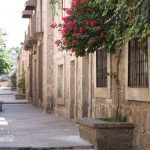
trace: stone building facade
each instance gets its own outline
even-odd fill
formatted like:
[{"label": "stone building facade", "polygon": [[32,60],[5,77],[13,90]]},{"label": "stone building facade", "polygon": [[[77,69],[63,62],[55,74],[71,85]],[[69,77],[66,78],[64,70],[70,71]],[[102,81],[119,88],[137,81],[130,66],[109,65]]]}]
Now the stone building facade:
[{"label": "stone building facade", "polygon": [[[66,118],[76,120],[76,118],[89,117],[113,117],[116,111],[118,102],[120,102],[119,108],[122,116],[126,116],[128,121],[135,124],[134,135],[134,139],[133,141],[135,150],[150,150],[150,97],[149,93],[150,77],[150,38],[148,37],[143,43],[139,43],[137,39],[129,43],[125,43],[121,50],[116,50],[116,54],[111,54],[107,53],[103,50],[81,57],[77,57],[69,52],[59,51],[54,42],[56,40],[60,37],[56,29],[52,29],[48,26],[53,22],[52,17],[55,23],[60,23],[62,17],[66,15],[61,9],[70,7],[71,0],[60,0],[56,8],[58,15],[54,17],[53,15],[53,9],[49,4],[48,0],[27,0],[23,13],[23,17],[28,18],[30,21],[28,31],[26,34],[24,44],[24,48],[29,54],[29,71],[27,79],[29,78],[26,90],[28,99],[36,106],[40,107],[47,111],[52,112]],[[117,68],[119,68],[118,74],[119,76],[119,84],[117,84],[116,76],[117,72]],[[141,49],[143,50],[135,53],[135,49]],[[118,58],[120,58],[118,66]]]},{"label": "stone building facade", "polygon": [[[16,72],[17,82],[16,84],[18,85],[19,82],[19,79],[23,77],[24,75],[25,79],[25,87],[28,87],[29,81],[28,83],[29,79],[29,52],[26,51],[22,48],[24,47],[22,47],[19,53],[18,58],[18,63],[16,68]],[[18,89],[19,93],[21,92],[18,87],[18,86],[17,86],[17,91]],[[28,93],[28,88],[26,88],[26,92]]]},{"label": "stone building facade", "polygon": [[51,110],[52,108],[52,100],[53,96],[52,92],[53,86],[53,80],[51,80],[51,77],[53,73],[53,47],[53,40],[52,36],[53,32],[52,30],[49,30],[50,18],[52,17],[51,14],[49,5],[48,0],[30,0],[25,3],[25,8],[23,12],[22,13],[22,18],[26,18],[29,19],[29,24],[27,32],[25,34],[24,49],[29,52],[29,83],[27,89],[28,90],[27,95],[28,98],[35,106],[44,108],[46,110]]}]

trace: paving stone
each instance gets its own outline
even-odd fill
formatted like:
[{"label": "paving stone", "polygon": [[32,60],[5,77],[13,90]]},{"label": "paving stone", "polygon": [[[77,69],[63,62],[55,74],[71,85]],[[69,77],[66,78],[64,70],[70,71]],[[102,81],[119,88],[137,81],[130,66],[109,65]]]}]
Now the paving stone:
[{"label": "paving stone", "polygon": [[[47,114],[29,104],[3,104],[3,110],[0,114],[0,150],[6,150],[10,148],[9,150],[16,150],[15,148],[22,150],[39,150],[60,149],[72,149],[70,148],[77,150],[82,149],[88,149],[90,150],[93,146],[89,143],[80,138],[79,133],[78,125],[74,124],[74,122],[69,121],[63,118],[58,117],[53,114]],[[0,95],[0,100],[4,96],[8,99],[13,101],[14,97],[9,95]],[[21,149],[22,148],[29,148],[27,149]]]}]

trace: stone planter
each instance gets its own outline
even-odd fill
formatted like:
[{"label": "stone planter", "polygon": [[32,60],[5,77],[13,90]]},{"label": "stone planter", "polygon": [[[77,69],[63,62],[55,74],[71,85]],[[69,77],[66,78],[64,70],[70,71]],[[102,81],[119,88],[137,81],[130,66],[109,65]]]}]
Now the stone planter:
[{"label": "stone planter", "polygon": [[26,99],[26,95],[24,94],[15,94],[15,99],[18,100],[22,100]]},{"label": "stone planter", "polygon": [[132,123],[122,122],[108,122],[97,119],[91,118],[84,118],[79,120],[78,119],[80,134],[81,138],[82,138],[89,141],[90,143],[94,145],[94,147],[98,150],[132,150],[132,144],[133,130],[134,126]]}]

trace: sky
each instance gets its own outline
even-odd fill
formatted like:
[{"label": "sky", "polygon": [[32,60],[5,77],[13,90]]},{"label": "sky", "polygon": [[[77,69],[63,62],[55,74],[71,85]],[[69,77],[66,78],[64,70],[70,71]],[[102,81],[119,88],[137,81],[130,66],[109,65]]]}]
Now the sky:
[{"label": "sky", "polygon": [[24,9],[24,5],[27,0],[0,0],[0,28],[2,28],[6,31],[8,35],[7,36],[7,44],[6,42],[7,48],[9,48],[19,46],[21,42],[24,42],[24,37],[25,31],[27,28],[29,20],[27,19],[23,19],[21,16],[21,14]]}]

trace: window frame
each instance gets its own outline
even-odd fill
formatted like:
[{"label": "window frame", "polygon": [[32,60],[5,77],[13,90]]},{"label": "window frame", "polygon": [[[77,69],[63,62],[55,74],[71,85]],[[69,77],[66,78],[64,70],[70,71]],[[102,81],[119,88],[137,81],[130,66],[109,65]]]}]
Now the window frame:
[{"label": "window frame", "polygon": [[[127,42],[124,47],[123,50],[124,48],[125,58],[124,62],[125,74],[125,99],[129,101],[136,101],[149,102],[150,100],[150,88],[148,87],[137,88],[131,87],[128,86],[128,68],[129,70],[128,65],[128,42]],[[150,53],[148,53],[148,77],[150,73]],[[150,52],[150,37],[148,37],[148,52]],[[150,86],[150,79],[148,82]]]},{"label": "window frame", "polygon": [[[65,75],[65,58],[64,57],[60,58],[61,57],[57,57],[53,58],[55,59],[55,69],[56,67],[55,72],[55,86],[56,84],[55,91],[55,96],[57,105],[65,105],[65,77],[64,79]],[[58,73],[59,68],[58,67],[62,65],[63,67],[63,79],[62,83],[63,87],[62,92],[62,97],[59,97],[58,92],[58,88],[59,84],[58,81],[59,71]]]},{"label": "window frame", "polygon": [[[108,76],[107,79],[107,87],[97,87],[96,74],[96,51],[93,55],[93,59],[92,63],[93,61],[94,75],[94,97],[97,98],[102,98],[111,99],[112,95],[111,92],[112,94],[111,87],[111,76]],[[111,54],[109,53],[107,53],[107,72],[110,73],[111,71]]]},{"label": "window frame", "polygon": [[148,71],[148,38],[146,37],[140,41],[136,37],[135,39],[131,39],[128,43],[128,87],[133,88],[145,88],[149,87],[148,80],[149,82]]},{"label": "window frame", "polygon": [[99,88],[107,88],[108,84],[107,79],[108,78],[107,75],[108,71],[107,73],[107,58],[108,60],[107,55],[107,51],[104,49],[100,49],[102,50],[97,50],[96,53],[96,87]]}]

